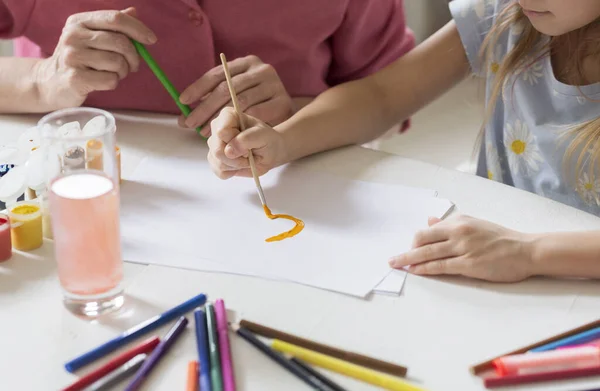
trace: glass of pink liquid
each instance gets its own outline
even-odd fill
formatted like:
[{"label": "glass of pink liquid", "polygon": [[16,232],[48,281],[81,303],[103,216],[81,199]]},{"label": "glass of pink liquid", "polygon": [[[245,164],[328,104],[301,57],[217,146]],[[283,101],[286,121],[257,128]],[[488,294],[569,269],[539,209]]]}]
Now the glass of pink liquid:
[{"label": "glass of pink liquid", "polygon": [[95,317],[119,309],[124,303],[122,284],[123,272],[119,224],[119,170],[115,153],[115,118],[106,111],[89,108],[74,108],[57,111],[42,118],[38,125],[42,134],[42,147],[47,160],[47,166],[56,168],[46,170],[46,186],[59,280],[64,292],[64,302],[67,308],[76,314]]}]

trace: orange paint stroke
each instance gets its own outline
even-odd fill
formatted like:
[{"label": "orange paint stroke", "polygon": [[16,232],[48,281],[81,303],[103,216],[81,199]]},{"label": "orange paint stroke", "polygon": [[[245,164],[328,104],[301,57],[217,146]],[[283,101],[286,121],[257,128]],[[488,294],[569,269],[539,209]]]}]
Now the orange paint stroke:
[{"label": "orange paint stroke", "polygon": [[281,218],[293,221],[296,225],[290,230],[277,235],[266,239],[266,242],[271,242],[278,241],[295,236],[303,230],[305,225],[303,221],[299,219],[289,215],[282,214],[278,214],[274,215],[269,208],[265,205],[263,205],[264,212],[268,218],[272,220]]}]

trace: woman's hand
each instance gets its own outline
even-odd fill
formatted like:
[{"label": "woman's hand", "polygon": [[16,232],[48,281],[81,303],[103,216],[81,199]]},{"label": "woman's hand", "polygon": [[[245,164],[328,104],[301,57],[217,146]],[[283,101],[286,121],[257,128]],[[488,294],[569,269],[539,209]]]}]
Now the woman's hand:
[{"label": "woman's hand", "polygon": [[135,8],[130,8],[124,11],[97,11],[74,14],[68,18],[57,46],[52,56],[38,63],[36,71],[40,99],[51,110],[62,108],[80,106],[91,92],[111,90],[116,88],[120,80],[124,79],[130,72],[138,72],[140,59],[131,41],[132,38],[144,44],[153,44],[158,39],[151,30],[136,18]]},{"label": "woman's hand", "polygon": [[[255,117],[271,126],[275,126],[289,118],[293,113],[294,104],[275,69],[271,65],[263,63],[261,59],[256,56],[251,55],[246,57],[236,59],[228,63],[233,85],[242,111],[251,116]],[[199,103],[188,117],[180,117],[179,124],[183,127],[194,128],[206,124],[201,134],[208,138],[211,132],[211,127],[208,123],[219,114],[220,110],[230,102],[230,95],[222,66],[219,65],[208,72],[182,92],[180,99],[181,103],[188,104]]]}]

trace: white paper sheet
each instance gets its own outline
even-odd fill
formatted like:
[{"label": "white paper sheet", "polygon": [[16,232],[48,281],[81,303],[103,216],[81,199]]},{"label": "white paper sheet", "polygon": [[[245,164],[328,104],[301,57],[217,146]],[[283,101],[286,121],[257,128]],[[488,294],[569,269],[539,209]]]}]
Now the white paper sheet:
[{"label": "white paper sheet", "polygon": [[389,274],[388,258],[409,248],[416,230],[426,227],[427,217],[438,213],[445,201],[432,197],[429,190],[354,181],[290,166],[274,170],[261,178],[268,204],[274,213],[287,213],[304,220],[307,227],[296,237],[273,243],[264,242],[266,238],[290,229],[294,224],[284,220],[269,220],[264,215],[252,180],[244,178],[221,181],[211,172],[202,150],[192,145],[177,151],[170,157],[144,159],[130,179],[121,185],[121,213],[124,260],[210,271],[233,273],[286,280],[353,295],[364,297]]},{"label": "white paper sheet", "polygon": [[[401,294],[406,278],[407,272],[400,270],[393,270],[384,278],[385,279],[374,288],[374,293],[386,295],[396,296]],[[431,215],[439,218],[443,218],[451,211],[454,206],[454,204],[447,200],[443,199],[438,199],[438,202],[431,202],[431,207],[430,211]]]},{"label": "white paper sheet", "polygon": [[373,293],[394,296],[400,295],[405,282],[407,273],[401,270],[392,270],[385,278],[385,279],[374,288]]}]

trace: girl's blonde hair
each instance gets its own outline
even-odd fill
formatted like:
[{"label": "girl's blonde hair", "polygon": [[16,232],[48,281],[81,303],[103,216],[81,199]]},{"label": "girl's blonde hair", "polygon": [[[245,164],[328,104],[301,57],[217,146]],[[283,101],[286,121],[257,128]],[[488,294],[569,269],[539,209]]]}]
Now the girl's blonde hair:
[{"label": "girl's blonde hair", "polygon": [[[600,53],[600,44],[588,38],[590,30],[598,26],[597,22],[565,35],[544,40],[542,34],[536,30],[525,15],[520,5],[516,1],[502,10],[497,16],[494,24],[483,43],[480,54],[483,63],[489,71],[494,73],[495,77],[491,87],[490,96],[486,110],[486,119],[483,126],[487,124],[493,115],[499,98],[509,92],[509,81],[529,68],[542,58],[551,55],[552,51],[558,49],[567,50],[572,61],[560,76],[565,77],[569,83],[580,86],[585,83],[583,68],[583,61],[586,56]],[[566,149],[564,161],[564,169],[566,176],[571,178],[573,183],[583,174],[584,164],[588,161],[588,172],[591,183],[595,182],[594,170],[600,157],[600,117],[584,123],[575,124],[564,133],[564,137],[573,138]],[[522,29],[521,37],[511,51],[507,53],[501,63],[494,62],[494,52],[500,37],[516,26]],[[576,151],[580,151],[575,165],[569,164]],[[578,192],[586,190],[576,186]],[[580,88],[581,95],[588,99],[583,93]]]}]

